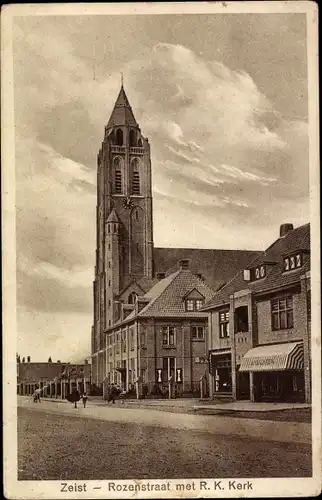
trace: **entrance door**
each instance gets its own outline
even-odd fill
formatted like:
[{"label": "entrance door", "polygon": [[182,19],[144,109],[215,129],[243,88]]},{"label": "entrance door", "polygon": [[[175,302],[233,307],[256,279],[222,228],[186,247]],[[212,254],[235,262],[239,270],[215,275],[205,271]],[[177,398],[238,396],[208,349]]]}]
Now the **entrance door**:
[{"label": "entrance door", "polygon": [[237,375],[237,399],[242,400],[249,400],[250,398],[250,389],[249,372],[239,372],[238,370]]}]

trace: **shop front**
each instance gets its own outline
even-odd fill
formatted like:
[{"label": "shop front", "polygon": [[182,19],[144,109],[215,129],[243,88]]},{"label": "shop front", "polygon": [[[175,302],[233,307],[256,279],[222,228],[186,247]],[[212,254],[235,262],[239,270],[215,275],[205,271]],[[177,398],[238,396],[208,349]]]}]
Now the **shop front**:
[{"label": "shop front", "polygon": [[239,369],[239,373],[249,373],[250,395],[251,400],[255,401],[272,402],[303,402],[305,399],[303,347],[303,342],[288,343],[260,346],[249,350],[242,359]]},{"label": "shop front", "polygon": [[231,350],[214,350],[209,353],[209,365],[210,373],[213,379],[213,391],[214,395],[232,395],[232,375]]}]

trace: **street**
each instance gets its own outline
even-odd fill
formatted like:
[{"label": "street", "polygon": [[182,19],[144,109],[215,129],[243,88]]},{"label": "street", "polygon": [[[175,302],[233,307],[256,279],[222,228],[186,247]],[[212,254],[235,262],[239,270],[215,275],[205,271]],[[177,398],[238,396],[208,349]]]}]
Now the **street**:
[{"label": "street", "polygon": [[[158,412],[169,424],[167,428],[156,423],[139,423],[135,415],[146,410],[132,410],[133,421],[117,421],[120,415],[126,415],[127,410],[111,407],[99,409],[109,415],[108,420],[98,417],[92,418],[90,414],[91,408],[81,408],[73,409],[74,415],[68,405],[62,403],[57,411],[52,403],[41,403],[41,405],[27,405],[18,408],[18,480],[52,480],[158,478],[184,478],[209,477],[217,478],[236,477],[307,477],[311,475],[311,446],[305,443],[271,441],[254,439],[250,437],[209,432],[204,430],[202,416],[194,416],[195,421],[194,428],[175,428],[172,424],[173,413]],[[229,425],[230,419],[215,416],[211,418]],[[191,416],[179,415],[183,420]],[[197,427],[200,420],[200,431]]]}]

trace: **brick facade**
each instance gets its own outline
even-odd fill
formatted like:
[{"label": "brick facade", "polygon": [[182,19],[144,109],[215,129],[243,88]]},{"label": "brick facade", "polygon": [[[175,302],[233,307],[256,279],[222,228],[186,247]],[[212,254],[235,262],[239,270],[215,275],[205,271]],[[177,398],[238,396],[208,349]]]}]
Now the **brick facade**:
[{"label": "brick facade", "polygon": [[[243,273],[239,273],[228,287],[224,287],[202,310],[208,310],[209,332],[208,342],[209,346],[211,369],[209,375],[209,383],[211,396],[220,396],[220,384],[216,383],[216,377],[220,379],[219,370],[214,373],[216,366],[216,360],[222,359],[221,353],[229,352],[229,371],[231,378],[231,387],[230,394],[235,399],[249,398],[253,400],[256,396],[256,386],[265,384],[265,368],[258,374],[238,371],[245,354],[255,347],[297,343],[303,346],[303,370],[277,373],[270,378],[276,379],[277,384],[283,385],[283,377],[289,379],[293,376],[293,383],[294,387],[301,386],[302,377],[305,384],[302,393],[299,387],[297,397],[307,402],[311,401],[310,309],[309,237],[309,225],[290,231],[291,244],[286,238],[281,243],[281,238],[270,247],[266,259],[275,252],[275,264],[270,263],[274,278],[268,273],[261,279],[249,283],[243,279]],[[286,328],[276,326],[273,322],[273,314],[279,314],[286,322],[286,312],[275,313],[273,308],[277,300],[286,304],[286,298],[289,302],[289,323]],[[300,268],[285,272],[283,267],[285,256],[295,252],[306,252]],[[221,339],[222,333],[220,323],[223,313],[228,314],[229,320],[229,335]],[[276,252],[276,246],[280,247]],[[244,320],[242,324],[240,318]],[[222,372],[224,376],[228,375]]]}]

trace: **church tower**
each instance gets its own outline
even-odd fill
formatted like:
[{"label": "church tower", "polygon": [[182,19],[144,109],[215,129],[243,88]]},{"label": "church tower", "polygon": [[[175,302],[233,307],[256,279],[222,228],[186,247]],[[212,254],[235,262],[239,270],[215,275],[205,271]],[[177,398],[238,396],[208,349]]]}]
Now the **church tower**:
[{"label": "church tower", "polygon": [[152,192],[150,146],[148,140],[144,138],[137,123],[122,84],[121,88],[108,123],[105,128],[105,135],[97,159],[97,227],[96,258],[94,288],[94,320],[92,332],[92,355],[104,348],[104,330],[119,320],[121,316],[121,302],[128,302],[126,292],[130,292],[131,286],[142,278],[152,279],[153,245],[152,210]]}]

